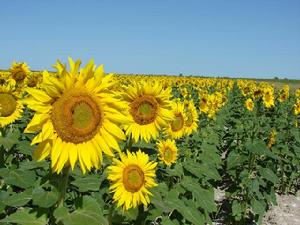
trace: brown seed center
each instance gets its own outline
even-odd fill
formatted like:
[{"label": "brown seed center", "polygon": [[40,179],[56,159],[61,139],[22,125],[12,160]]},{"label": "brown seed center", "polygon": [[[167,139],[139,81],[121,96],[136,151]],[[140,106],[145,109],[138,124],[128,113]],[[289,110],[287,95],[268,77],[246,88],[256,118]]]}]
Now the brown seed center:
[{"label": "brown seed center", "polygon": [[141,168],[136,165],[129,165],[124,169],[123,174],[123,183],[126,190],[132,193],[139,191],[142,186],[143,186],[144,182],[144,173],[141,169]]},{"label": "brown seed center", "polygon": [[3,117],[7,117],[9,116],[15,112],[17,106],[17,102],[15,98],[10,94],[6,93],[0,93],[0,116]]},{"label": "brown seed center", "polygon": [[53,105],[52,109],[51,118],[55,129],[58,135],[63,141],[75,143],[79,143],[87,141],[93,138],[97,131],[101,123],[101,119],[102,117],[100,109],[98,105],[93,98],[86,93],[74,92],[69,92],[64,95],[57,100]]},{"label": "brown seed center", "polygon": [[155,119],[157,115],[158,104],[156,100],[153,96],[147,95],[143,95],[134,100],[130,105],[130,114],[132,115],[135,122],[141,125],[145,125],[153,122]]}]

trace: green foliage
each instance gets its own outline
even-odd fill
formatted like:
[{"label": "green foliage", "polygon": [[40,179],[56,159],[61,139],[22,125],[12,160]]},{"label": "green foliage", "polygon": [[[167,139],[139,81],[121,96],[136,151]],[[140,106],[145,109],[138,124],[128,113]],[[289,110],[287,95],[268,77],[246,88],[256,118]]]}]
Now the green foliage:
[{"label": "green foliage", "polygon": [[[276,204],[276,193],[295,193],[298,189],[300,173],[300,130],[293,124],[299,119],[290,113],[294,101],[292,97],[288,101],[278,104],[273,109],[265,109],[261,101],[256,99],[254,112],[247,111],[244,106],[245,99],[236,86],[227,96],[228,102],[218,113],[216,119],[209,119],[201,113],[198,131],[189,136],[176,140],[176,144],[179,150],[177,162],[168,167],[160,161],[156,173],[156,179],[158,186],[150,190],[152,194],[151,203],[146,207],[141,205],[136,208],[125,211],[116,207],[109,189],[109,184],[105,170],[109,163],[109,159],[105,158],[101,168],[84,175],[77,166],[74,171],[63,174],[53,174],[48,160],[37,162],[32,160],[32,153],[36,146],[31,146],[32,135],[22,133],[32,114],[28,110],[20,121],[0,131],[0,224],[38,225],[77,225],[85,224],[96,225],[129,224],[181,225],[192,224],[198,225],[209,224],[220,216],[220,208],[222,203],[215,203],[214,190],[221,187],[226,193],[227,213],[224,223],[229,224],[246,224],[252,220],[260,225],[263,215],[270,206]],[[143,142],[133,143],[129,140],[119,143],[122,149],[130,148],[133,152],[140,148],[147,153],[152,160],[157,160],[157,150],[155,142],[147,143]],[[198,105],[199,99],[198,92],[190,85],[186,87],[191,99]],[[269,137],[272,130],[277,130],[275,142],[268,147]],[[177,87],[172,90],[175,97],[184,98]]]}]

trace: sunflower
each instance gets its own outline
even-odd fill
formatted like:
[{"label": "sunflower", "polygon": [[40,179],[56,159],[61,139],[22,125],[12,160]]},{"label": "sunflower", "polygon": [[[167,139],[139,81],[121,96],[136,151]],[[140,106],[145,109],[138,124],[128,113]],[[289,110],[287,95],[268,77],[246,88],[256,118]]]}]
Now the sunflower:
[{"label": "sunflower", "polygon": [[130,121],[128,125],[125,125],[126,135],[132,135],[136,143],[140,138],[148,142],[152,139],[157,139],[160,130],[168,125],[168,123],[172,118],[171,105],[170,96],[171,88],[164,89],[160,83],[156,81],[152,82],[141,81],[140,83],[135,83],[124,90],[123,97],[128,104],[128,112]]},{"label": "sunflower", "polygon": [[300,99],[297,99],[295,104],[294,105],[294,113],[296,116],[300,114]]},{"label": "sunflower", "polygon": [[186,120],[184,124],[185,124],[185,133],[188,135],[192,134],[193,132],[197,130],[198,126],[198,114],[195,106],[192,100],[188,101],[186,101],[184,105],[185,105],[185,110]]},{"label": "sunflower", "polygon": [[147,154],[143,153],[140,149],[137,153],[131,153],[127,150],[127,155],[120,153],[121,160],[113,159],[113,165],[108,167],[108,179],[113,183],[109,188],[111,192],[114,192],[113,198],[117,203],[117,207],[123,206],[123,209],[127,210],[131,208],[135,208],[137,206],[141,203],[147,206],[150,202],[149,195],[152,195],[148,189],[157,186],[157,185],[154,179],[155,175],[155,169],[157,165],[157,162],[149,162],[149,158]]},{"label": "sunflower", "polygon": [[266,108],[270,108],[274,106],[275,105],[274,98],[274,89],[272,87],[268,87],[264,89],[263,94],[263,102]]},{"label": "sunflower", "polygon": [[32,140],[32,144],[39,143],[33,155],[35,159],[42,160],[49,156],[51,157],[51,166],[54,172],[60,173],[65,165],[70,165],[73,170],[78,160],[83,173],[94,167],[99,169],[102,159],[102,151],[109,156],[114,156],[113,150],[121,151],[118,144],[118,140],[126,138],[123,132],[119,127],[119,123],[126,123],[127,119],[125,115],[121,114],[126,104],[116,99],[109,89],[113,85],[112,80],[112,74],[105,76],[102,65],[96,69],[93,60],[78,72],[81,62],[79,60],[75,62],[69,58],[70,68],[70,72],[66,71],[66,66],[62,64],[58,61],[55,67],[58,71],[57,76],[51,75],[47,72],[43,72],[43,80],[41,84],[41,89],[29,88],[26,89],[30,97],[23,101],[29,106],[27,107],[37,112],[30,122],[24,132],[30,133],[39,132],[39,134]]},{"label": "sunflower", "polygon": [[248,98],[245,103],[245,105],[247,109],[247,110],[252,111],[253,111],[254,107],[254,103],[252,99],[250,98]]},{"label": "sunflower", "polygon": [[199,106],[200,112],[202,112],[206,114],[208,113],[209,109],[208,103],[208,99],[209,95],[207,94],[202,94],[200,100],[200,102]]},{"label": "sunflower", "polygon": [[169,127],[166,130],[167,135],[175,139],[178,139],[182,137],[185,133],[185,121],[187,121],[187,118],[184,111],[184,104],[180,102],[173,102],[172,105],[173,117],[174,119],[169,123]]},{"label": "sunflower", "polygon": [[32,73],[28,75],[25,80],[25,83],[27,87],[38,87],[42,81],[42,73]]},{"label": "sunflower", "polygon": [[27,76],[30,72],[28,65],[24,62],[16,63],[18,62],[13,62],[11,67],[10,70],[12,78],[16,81],[17,84],[23,83],[23,82]]},{"label": "sunflower", "polygon": [[6,86],[1,85],[0,88],[0,127],[4,127],[9,124],[13,123],[17,119],[21,118],[23,111],[23,105],[20,98],[19,93],[15,91],[15,87],[11,85],[4,85]]},{"label": "sunflower", "polygon": [[276,140],[277,133],[275,129],[272,129],[271,133],[270,134],[268,143],[267,147],[270,148],[273,146]]},{"label": "sunflower", "polygon": [[158,149],[159,153],[159,159],[164,162],[167,166],[170,166],[171,164],[176,162],[178,153],[177,155],[178,150],[176,146],[175,140],[172,140],[168,139],[165,141],[159,141],[157,144]]}]

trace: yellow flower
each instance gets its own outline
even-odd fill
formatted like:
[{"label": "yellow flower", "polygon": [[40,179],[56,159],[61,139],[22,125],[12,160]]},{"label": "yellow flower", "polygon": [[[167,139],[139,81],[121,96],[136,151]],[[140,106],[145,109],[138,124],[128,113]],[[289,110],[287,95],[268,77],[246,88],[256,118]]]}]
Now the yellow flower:
[{"label": "yellow flower", "polygon": [[266,108],[270,108],[274,106],[275,105],[274,100],[274,88],[268,87],[264,89],[263,94],[263,102]]},{"label": "yellow flower", "polygon": [[58,71],[56,76],[51,75],[47,72],[43,72],[43,81],[41,84],[41,89],[29,88],[26,89],[30,97],[24,100],[30,109],[34,110],[35,114],[25,130],[28,133],[40,132],[36,135],[32,141],[33,145],[39,143],[33,155],[36,160],[43,160],[50,155],[52,171],[59,173],[64,167],[70,165],[72,170],[78,160],[83,173],[92,168],[92,167],[99,168],[102,161],[102,152],[110,156],[114,156],[112,149],[121,152],[118,144],[118,140],[126,138],[124,132],[118,127],[122,123],[126,123],[127,119],[121,112],[126,105],[116,99],[109,89],[113,84],[111,74],[106,76],[104,74],[102,65],[95,70],[93,60],[78,72],[81,62],[79,60],[75,62],[69,58],[70,68],[70,72],[67,71],[65,66],[58,62],[55,67]]},{"label": "yellow flower", "polygon": [[296,115],[300,114],[300,99],[297,99],[296,103],[294,105],[294,114]]},{"label": "yellow flower", "polygon": [[209,110],[208,99],[209,96],[206,94],[202,94],[200,100],[200,104],[199,109],[200,107],[200,112],[207,113],[208,113]]},{"label": "yellow flower", "polygon": [[192,100],[185,102],[185,113],[186,117],[185,126],[185,132],[188,136],[189,135],[196,131],[198,127],[198,114],[195,106]]},{"label": "yellow flower", "polygon": [[252,99],[250,98],[248,98],[245,103],[246,108],[250,111],[253,111],[254,107],[254,103]]},{"label": "yellow flower", "polygon": [[176,146],[175,140],[172,140],[168,139],[165,141],[159,141],[157,144],[158,149],[159,153],[159,159],[164,162],[167,166],[170,166],[171,164],[176,162],[177,158],[177,154],[178,150]]},{"label": "yellow flower", "polygon": [[121,153],[121,160],[113,159],[114,164],[108,167],[108,178],[112,183],[109,189],[114,193],[113,198],[117,203],[117,207],[123,206],[123,209],[128,210],[128,209],[137,207],[141,203],[147,206],[150,202],[149,195],[153,195],[149,191],[149,189],[157,185],[154,179],[155,177],[155,169],[158,163],[154,162],[149,162],[149,158],[147,154],[143,153],[140,149],[137,153],[131,153],[127,150],[127,155]]},{"label": "yellow flower", "polygon": [[30,72],[28,65],[24,62],[16,63],[18,62],[13,62],[11,67],[10,70],[12,78],[18,83],[16,84],[18,84],[22,83]]},{"label": "yellow flower", "polygon": [[5,126],[10,124],[21,117],[23,112],[23,105],[20,98],[19,94],[15,91],[15,87],[10,85],[6,85],[4,86],[0,86],[0,127],[5,127]]},{"label": "yellow flower", "polygon": [[173,118],[174,118],[170,123],[168,128],[166,130],[166,134],[170,137],[177,139],[181,138],[185,133],[185,122],[187,119],[184,110],[184,104],[180,102],[173,102],[172,105]]},{"label": "yellow flower", "polygon": [[271,146],[274,145],[276,138],[277,133],[275,129],[272,129],[272,131],[270,135],[267,147],[269,148],[273,147]]},{"label": "yellow flower", "polygon": [[31,73],[26,77],[25,81],[25,85],[28,87],[37,87],[41,84],[42,80],[42,73]]},{"label": "yellow flower", "polygon": [[165,89],[161,86],[159,82],[155,81],[154,83],[144,81],[139,83],[135,83],[124,90],[123,97],[128,104],[129,124],[125,126],[126,135],[132,135],[132,136],[136,142],[141,138],[148,142],[152,139],[157,139],[159,132],[162,128],[167,126],[168,123],[172,118],[170,95],[171,89],[169,88]]},{"label": "yellow flower", "polygon": [[279,99],[278,97],[279,102],[282,102],[288,99],[289,95],[289,87],[288,85],[284,85],[283,87],[279,92]]}]

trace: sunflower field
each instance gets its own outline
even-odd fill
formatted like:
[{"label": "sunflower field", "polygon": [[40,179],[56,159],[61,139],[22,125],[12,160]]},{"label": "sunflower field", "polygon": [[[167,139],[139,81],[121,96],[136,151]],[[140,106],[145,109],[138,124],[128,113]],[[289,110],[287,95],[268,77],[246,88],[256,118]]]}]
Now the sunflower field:
[{"label": "sunflower field", "polygon": [[[54,65],[55,71],[32,72],[25,62],[14,62],[8,71],[0,71],[0,225],[84,225],[112,225],[123,224],[146,225],[182,225],[189,224],[200,225],[217,223],[232,224],[261,224],[264,213],[276,202],[276,194],[295,193],[300,189],[300,88],[291,90],[287,84],[279,89],[270,83],[251,80],[193,77],[105,74],[102,66],[96,66],[93,61],[82,67],[80,60],[74,61],[70,58],[66,65],[59,61]],[[224,193],[222,201],[215,198],[219,191]]]}]

